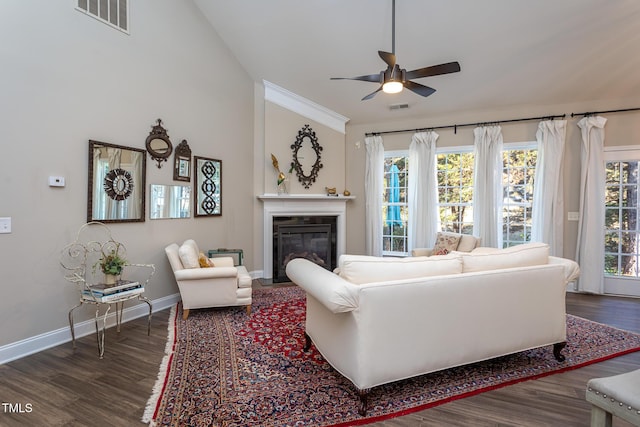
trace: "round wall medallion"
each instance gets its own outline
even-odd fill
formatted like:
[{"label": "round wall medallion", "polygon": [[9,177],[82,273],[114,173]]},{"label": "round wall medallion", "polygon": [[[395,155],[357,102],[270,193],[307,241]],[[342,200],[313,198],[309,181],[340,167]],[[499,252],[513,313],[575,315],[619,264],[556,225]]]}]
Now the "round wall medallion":
[{"label": "round wall medallion", "polygon": [[111,199],[119,201],[127,199],[131,194],[134,187],[133,178],[129,172],[121,168],[117,168],[109,171],[105,176],[103,185],[106,193]]}]

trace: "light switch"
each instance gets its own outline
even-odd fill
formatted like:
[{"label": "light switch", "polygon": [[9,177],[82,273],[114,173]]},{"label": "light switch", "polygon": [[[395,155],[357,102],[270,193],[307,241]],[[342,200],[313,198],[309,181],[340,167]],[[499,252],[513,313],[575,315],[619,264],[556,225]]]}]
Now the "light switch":
[{"label": "light switch", "polygon": [[11,217],[0,217],[0,233],[11,233]]},{"label": "light switch", "polygon": [[567,216],[567,220],[570,221],[579,221],[580,215],[579,217],[579,212],[568,212]]}]

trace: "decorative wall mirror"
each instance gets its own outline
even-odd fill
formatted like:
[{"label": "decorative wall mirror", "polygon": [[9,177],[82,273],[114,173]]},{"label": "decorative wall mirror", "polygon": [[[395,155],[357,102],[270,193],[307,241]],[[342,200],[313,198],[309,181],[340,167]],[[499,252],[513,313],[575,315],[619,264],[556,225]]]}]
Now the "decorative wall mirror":
[{"label": "decorative wall mirror", "polygon": [[291,165],[295,170],[299,182],[307,189],[316,181],[319,171],[323,166],[321,162],[321,154],[322,149],[314,132],[307,123],[298,133],[296,140],[291,146],[293,153],[293,160]]},{"label": "decorative wall mirror", "polygon": [[153,160],[157,161],[157,167],[161,169],[162,162],[166,162],[173,150],[173,147],[166,130],[162,125],[162,120],[157,118],[157,124],[153,126],[151,131],[145,142],[146,148]]},{"label": "decorative wall mirror", "polygon": [[194,216],[214,216],[221,215],[221,161],[216,159],[194,156],[194,170],[195,178],[194,183],[195,203]]},{"label": "decorative wall mirror", "polygon": [[188,185],[183,186],[177,185],[168,185],[152,184],[150,187],[150,219],[160,219],[189,218],[191,215],[191,187]]},{"label": "decorative wall mirror", "polygon": [[99,221],[107,223],[116,222],[145,222],[145,191],[146,159],[144,150],[89,140],[88,192],[87,221]]},{"label": "decorative wall mirror", "polygon": [[175,151],[174,170],[173,179],[179,181],[184,181],[189,182],[191,174],[191,150],[186,140],[184,140],[176,147]]}]

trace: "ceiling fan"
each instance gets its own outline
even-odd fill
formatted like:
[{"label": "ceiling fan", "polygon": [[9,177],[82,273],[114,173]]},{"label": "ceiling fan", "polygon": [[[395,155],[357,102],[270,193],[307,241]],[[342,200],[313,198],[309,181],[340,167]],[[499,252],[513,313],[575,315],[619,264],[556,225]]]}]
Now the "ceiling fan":
[{"label": "ceiling fan", "polygon": [[361,99],[364,101],[372,98],[381,90],[387,93],[397,93],[406,88],[419,95],[426,97],[437,91],[433,88],[411,81],[415,79],[458,72],[461,70],[458,62],[451,62],[433,66],[426,67],[410,71],[407,71],[399,66],[396,62],[395,49],[395,0],[392,0],[392,52],[378,51],[379,56],[387,65],[387,69],[377,74],[366,75],[348,78],[335,77],[330,80],[356,80],[376,83],[380,84],[380,88]]}]

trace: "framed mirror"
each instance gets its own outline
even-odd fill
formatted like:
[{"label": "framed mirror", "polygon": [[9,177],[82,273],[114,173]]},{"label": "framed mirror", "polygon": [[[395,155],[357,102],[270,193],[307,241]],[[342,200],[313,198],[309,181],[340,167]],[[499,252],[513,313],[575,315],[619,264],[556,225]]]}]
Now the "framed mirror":
[{"label": "framed mirror", "polygon": [[145,143],[147,151],[150,155],[157,163],[157,167],[161,168],[163,162],[166,162],[173,150],[173,147],[166,130],[162,125],[162,120],[157,118],[157,124],[152,127],[152,130],[146,139]]},{"label": "framed mirror", "polygon": [[322,149],[314,132],[307,123],[298,133],[296,140],[291,146],[293,153],[293,160],[291,165],[295,170],[299,182],[307,189],[316,181],[319,171],[323,166],[321,162],[321,153]]},{"label": "framed mirror", "polygon": [[175,148],[174,170],[173,179],[179,181],[184,181],[189,182],[191,174],[191,150],[186,140],[184,140]]},{"label": "framed mirror", "polygon": [[191,217],[191,194],[192,190],[190,186],[152,184],[150,187],[150,219],[164,219],[187,218]]},{"label": "framed mirror", "polygon": [[87,221],[100,221],[105,223],[120,222],[145,222],[145,194],[146,154],[144,150],[90,140],[89,144],[88,169],[88,192]]},{"label": "framed mirror", "polygon": [[195,195],[194,210],[194,216],[198,217],[207,216],[218,216],[222,214],[221,209],[221,161],[216,159],[194,156],[194,191]]}]

